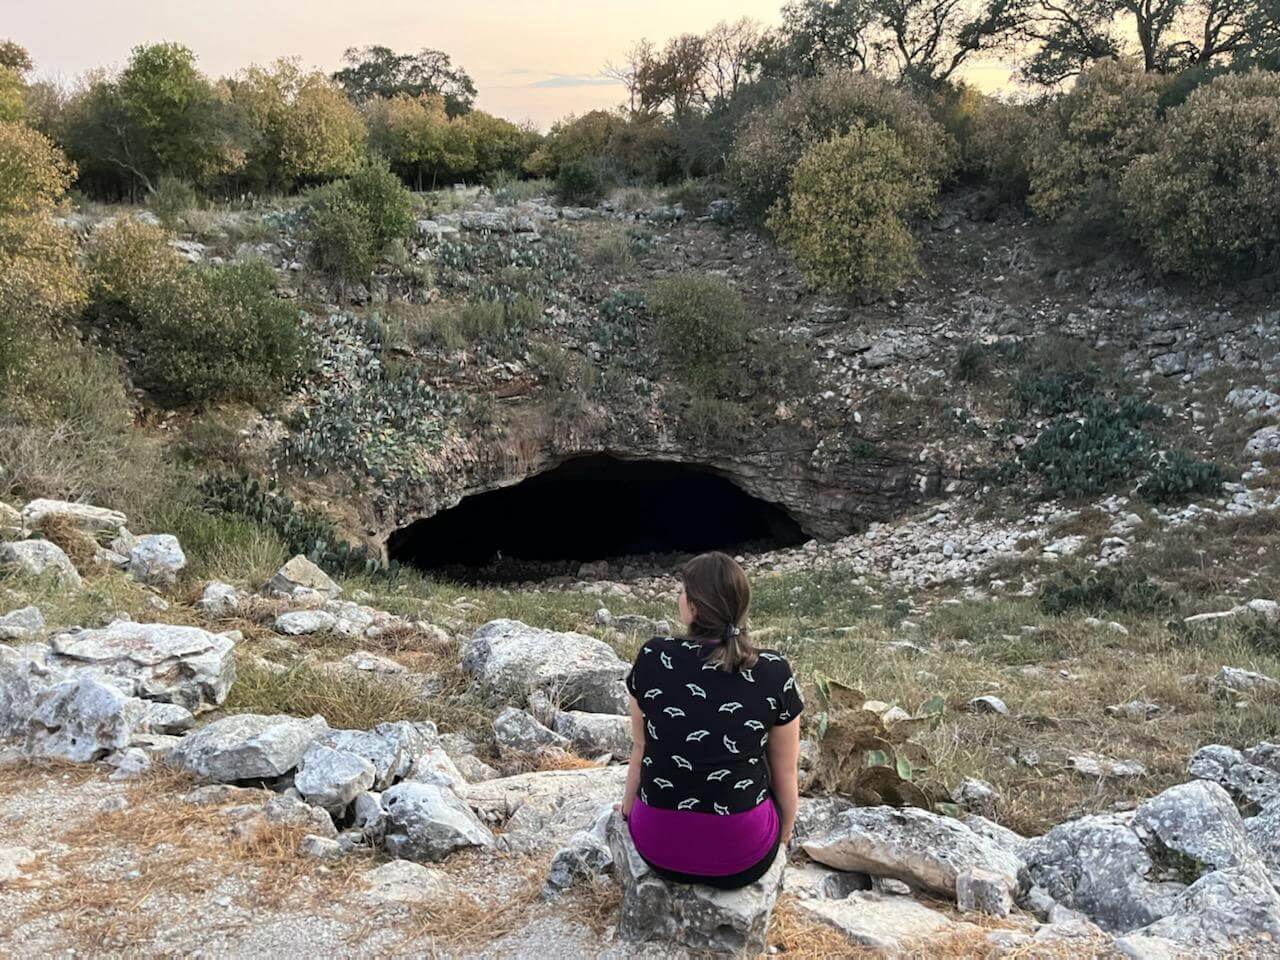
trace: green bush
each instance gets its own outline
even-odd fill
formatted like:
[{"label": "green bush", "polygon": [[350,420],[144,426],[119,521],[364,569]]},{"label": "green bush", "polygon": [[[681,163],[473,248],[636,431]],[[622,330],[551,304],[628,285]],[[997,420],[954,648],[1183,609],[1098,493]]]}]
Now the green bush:
[{"label": "green bush", "polygon": [[1083,576],[1070,572],[1061,572],[1044,584],[1039,592],[1039,602],[1045,612],[1054,615],[1080,611],[1102,614],[1117,612],[1144,614],[1166,613],[1174,609],[1176,603],[1172,595],[1154,582],[1143,572],[1120,565],[1104,567]]},{"label": "green bush", "polygon": [[707,396],[736,391],[741,381],[740,357],[746,346],[750,326],[742,296],[722,279],[695,273],[685,273],[659,280],[647,302],[655,318],[658,345],[668,362],[679,372],[687,386],[696,394]]},{"label": "green bush", "polygon": [[1137,478],[1150,462],[1156,451],[1153,439],[1136,427],[1158,416],[1159,408],[1128,398],[1116,403],[1100,396],[1084,401],[1080,416],[1057,416],[1019,456],[1020,466],[1038,476],[1046,494],[1072,497],[1089,496],[1105,492]]},{"label": "green bush", "polygon": [[1186,102],[1170,111],[1159,131],[1155,151],[1136,160],[1124,174],[1121,190],[1136,235],[1158,268],[1208,281],[1275,268],[1280,254],[1280,118],[1280,74],[1255,72],[1221,76],[1191,93]]},{"label": "green bush", "polygon": [[966,343],[958,352],[953,369],[953,377],[960,382],[975,383],[983,382],[989,378],[991,371],[991,358],[989,349],[983,344],[976,342]]},{"label": "green bush", "polygon": [[857,127],[873,128],[883,124],[899,138],[905,152],[932,181],[945,180],[955,165],[955,146],[948,134],[929,114],[928,110],[905,90],[870,75],[833,73],[797,82],[790,92],[770,105],[752,113],[735,138],[728,162],[728,180],[742,212],[762,219],[785,193],[797,164],[812,144],[837,138]]},{"label": "green bush", "polygon": [[1138,495],[1148,501],[1161,503],[1183,501],[1194,495],[1211,495],[1218,491],[1225,479],[1222,469],[1216,464],[1196,459],[1179,452],[1161,454],[1152,465],[1150,473],[1137,488]]},{"label": "green bush", "polygon": [[1089,223],[1117,224],[1122,216],[1117,186],[1126,167],[1138,157],[1151,151],[1157,142],[1160,98],[1169,81],[1159,74],[1145,72],[1139,64],[1125,60],[1110,60],[1097,63],[1082,73],[1071,90],[1049,106],[1030,147],[1030,208],[1043,217]]},{"label": "green bush", "polygon": [[275,297],[275,274],[264,262],[253,261],[216,268],[188,268],[145,290],[132,304],[132,323],[125,336],[139,382],[152,391],[161,402],[172,405],[195,404],[232,397],[253,399],[281,386],[301,369],[306,353],[306,342],[298,324],[297,307]]},{"label": "green bush", "polygon": [[415,197],[389,169],[384,161],[371,160],[363,163],[351,177],[314,192],[307,206],[308,262],[321,274],[342,285],[366,282],[379,256],[385,255],[397,244],[407,240],[413,228],[416,209]]},{"label": "green bush", "polygon": [[556,193],[563,203],[583,206],[595,206],[604,196],[607,186],[606,180],[597,161],[587,160],[572,160],[561,165],[556,178]]},{"label": "green bush", "polygon": [[324,276],[343,286],[364,283],[369,279],[376,261],[374,238],[367,211],[344,191],[330,188],[310,205],[307,215],[308,264]]},{"label": "green bush", "polygon": [[1036,135],[1037,123],[1036,114],[1027,106],[984,96],[974,109],[973,121],[963,148],[963,163],[967,170],[981,178],[1004,201],[1013,204],[1025,203],[1030,187],[1030,149]]},{"label": "green bush", "polygon": [[148,199],[148,205],[166,227],[173,229],[179,225],[185,213],[200,208],[200,196],[191,184],[178,178],[166,176],[158,180],[154,191]]},{"label": "green bush", "polygon": [[868,127],[855,123],[845,135],[810,146],[797,163],[787,196],[776,204],[768,223],[783,244],[792,250],[810,281],[848,291],[864,289],[891,290],[916,270],[917,243],[906,220],[930,212],[939,184],[901,138],[886,126]]}]

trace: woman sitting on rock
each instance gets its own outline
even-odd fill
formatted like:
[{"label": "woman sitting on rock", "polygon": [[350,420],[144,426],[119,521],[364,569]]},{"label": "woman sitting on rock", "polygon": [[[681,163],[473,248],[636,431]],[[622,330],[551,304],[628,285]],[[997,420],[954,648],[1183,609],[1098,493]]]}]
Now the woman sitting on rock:
[{"label": "woman sitting on rock", "polygon": [[627,679],[634,740],[622,810],[638,852],[658,875],[674,881],[732,889],[750,884],[766,874],[780,846],[789,843],[798,804],[799,715],[804,707],[788,662],[776,652],[756,649],[747,639],[746,624],[750,590],[745,573],[733,559],[722,553],[707,553],[690,560],[682,570],[678,612],[688,631],[685,638],[652,638],[641,650]]}]

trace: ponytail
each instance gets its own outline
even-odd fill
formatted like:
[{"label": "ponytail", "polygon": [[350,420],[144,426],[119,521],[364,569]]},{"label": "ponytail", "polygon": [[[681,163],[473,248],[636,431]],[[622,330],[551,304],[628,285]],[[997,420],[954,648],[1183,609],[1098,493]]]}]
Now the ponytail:
[{"label": "ponytail", "polygon": [[694,609],[694,618],[689,627],[691,636],[716,643],[707,660],[726,672],[753,668],[758,658],[758,651],[748,638],[746,624],[750,595],[750,588],[745,573],[739,564],[726,554],[715,552],[696,556],[686,564],[681,573],[687,599]]}]

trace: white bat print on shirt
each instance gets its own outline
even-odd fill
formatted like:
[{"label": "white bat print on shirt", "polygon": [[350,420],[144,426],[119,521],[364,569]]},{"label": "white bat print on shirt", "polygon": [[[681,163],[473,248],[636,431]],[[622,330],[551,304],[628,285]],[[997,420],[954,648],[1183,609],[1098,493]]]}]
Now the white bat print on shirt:
[{"label": "white bat print on shirt", "polygon": [[753,785],[754,780],[748,779],[743,779],[736,782],[733,787],[735,789],[746,789]]},{"label": "white bat print on shirt", "polygon": [[749,682],[754,683],[755,681],[752,669],[749,669],[741,671],[741,677]]},{"label": "white bat print on shirt", "polygon": [[768,792],[766,787],[766,789],[761,790],[756,799],[756,804],[758,805],[763,802]]},{"label": "white bat print on shirt", "polygon": [[647,700],[655,698],[662,695],[663,691],[659,688],[651,688],[644,693],[643,698]]},{"label": "white bat print on shirt", "polygon": [[777,710],[777,701],[772,697],[765,697],[768,703],[771,710]]},{"label": "white bat print on shirt", "polygon": [[660,739],[657,735],[654,727],[651,721],[646,721],[646,729],[650,738],[656,740]]},{"label": "white bat print on shirt", "polygon": [[663,789],[670,789],[674,788],[674,783],[664,778],[655,778],[653,780],[654,785]]},{"label": "white bat print on shirt", "polygon": [[726,735],[722,739],[723,744],[730,753],[738,754],[740,751],[735,741],[731,739]]},{"label": "white bat print on shirt", "polygon": [[795,680],[793,675],[787,679],[782,688],[784,692],[795,688]]},{"label": "white bat print on shirt", "polygon": [[686,742],[699,742],[706,737],[710,735],[710,731],[701,729],[689,733],[686,737]]},{"label": "white bat print on shirt", "polygon": [[706,777],[707,781],[719,781],[725,779],[732,772],[728,769],[720,769],[713,772]]},{"label": "white bat print on shirt", "polygon": [[713,803],[713,808],[716,814],[726,816],[730,814],[730,809],[718,803]]},{"label": "white bat print on shirt", "polygon": [[704,689],[698,685],[693,683],[687,683],[686,686],[689,690],[691,695],[698,698],[706,699],[707,695]]},{"label": "white bat print on shirt", "polygon": [[690,798],[683,800],[677,805],[677,809],[682,810],[688,810],[692,809],[701,801],[697,798]]},{"label": "white bat print on shirt", "polygon": [[713,663],[704,663],[701,669],[705,671],[706,670],[714,670],[718,669],[717,664]]},{"label": "white bat print on shirt", "polygon": [[745,721],[744,726],[750,729],[759,730],[764,730],[765,726],[762,722],[753,719]]},{"label": "white bat print on shirt", "polygon": [[767,652],[762,652],[759,654],[759,658],[775,662],[781,661],[782,657],[776,654]]},{"label": "white bat print on shirt", "polygon": [[737,701],[733,701],[722,704],[718,709],[718,712],[734,713],[738,710],[743,708],[743,704]]},{"label": "white bat print on shirt", "polygon": [[692,763],[682,756],[672,754],[672,761],[679,767],[683,769],[690,770],[694,769]]},{"label": "white bat print on shirt", "polygon": [[645,756],[642,761],[645,766],[651,766],[653,761],[651,757]]},{"label": "white bat print on shirt", "polygon": [[673,718],[682,717],[686,716],[685,712],[680,708],[671,706],[664,708],[664,713]]},{"label": "white bat print on shirt", "polygon": [[660,652],[660,661],[665,668],[669,670],[673,669],[673,664],[670,656],[665,652]]}]

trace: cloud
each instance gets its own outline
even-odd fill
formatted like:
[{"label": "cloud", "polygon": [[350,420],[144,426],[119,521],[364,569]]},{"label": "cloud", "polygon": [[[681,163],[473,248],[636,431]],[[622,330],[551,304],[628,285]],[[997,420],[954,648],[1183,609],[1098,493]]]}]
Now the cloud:
[{"label": "cloud", "polygon": [[599,75],[554,75],[548,78],[527,84],[528,87],[537,89],[556,88],[594,86],[611,86],[616,85],[620,82],[612,78]]}]

